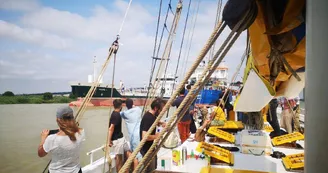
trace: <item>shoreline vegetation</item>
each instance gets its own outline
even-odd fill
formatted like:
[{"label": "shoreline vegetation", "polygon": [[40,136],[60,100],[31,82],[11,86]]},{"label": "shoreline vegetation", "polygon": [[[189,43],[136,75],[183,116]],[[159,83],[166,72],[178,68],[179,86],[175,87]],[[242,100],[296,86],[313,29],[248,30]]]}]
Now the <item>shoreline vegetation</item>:
[{"label": "shoreline vegetation", "polygon": [[64,96],[53,96],[53,94],[49,92],[39,95],[14,95],[11,91],[7,91],[1,95],[0,96],[0,104],[42,104],[61,103],[69,103],[76,100],[76,97],[72,96],[74,95]]}]

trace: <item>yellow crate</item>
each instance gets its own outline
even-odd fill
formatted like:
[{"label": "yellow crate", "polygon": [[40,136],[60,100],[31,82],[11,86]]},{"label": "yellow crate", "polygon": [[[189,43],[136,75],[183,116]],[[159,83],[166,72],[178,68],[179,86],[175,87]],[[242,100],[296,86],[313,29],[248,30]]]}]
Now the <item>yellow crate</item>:
[{"label": "yellow crate", "polygon": [[301,153],[297,154],[287,155],[286,157],[282,158],[282,161],[284,165],[287,170],[304,169],[304,153]]},{"label": "yellow crate", "polygon": [[204,148],[204,153],[209,156],[212,157],[213,157],[219,160],[229,164],[232,165],[234,164],[234,157],[232,153],[230,151],[214,145],[203,142],[200,142],[195,150],[201,153],[203,150]]},{"label": "yellow crate", "polygon": [[213,126],[218,128],[221,129],[243,129],[244,127],[242,122],[240,121],[226,121],[224,125],[222,126]]},{"label": "yellow crate", "polygon": [[229,142],[234,143],[235,141],[235,136],[229,133],[219,129],[218,127],[210,127],[208,131],[208,133],[217,137],[225,140]]},{"label": "yellow crate", "polygon": [[227,168],[220,168],[208,166],[207,167],[203,167],[200,172],[201,173],[271,173],[269,172],[256,171],[250,170],[242,170]]},{"label": "yellow crate", "polygon": [[264,130],[269,133],[273,131],[274,131],[271,125],[267,124],[264,124],[263,130]]},{"label": "yellow crate", "polygon": [[272,140],[272,144],[275,146],[287,143],[293,142],[298,140],[302,140],[304,139],[304,135],[298,132],[293,132],[295,133],[292,133],[276,137],[275,136]]}]

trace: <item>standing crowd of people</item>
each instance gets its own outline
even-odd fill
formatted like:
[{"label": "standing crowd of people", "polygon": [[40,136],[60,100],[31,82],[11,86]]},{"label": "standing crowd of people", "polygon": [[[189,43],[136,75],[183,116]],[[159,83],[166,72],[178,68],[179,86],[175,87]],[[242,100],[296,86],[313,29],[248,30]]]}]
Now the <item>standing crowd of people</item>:
[{"label": "standing crowd of people", "polygon": [[[124,161],[128,158],[138,145],[153,124],[165,105],[165,101],[157,97],[150,105],[150,110],[146,111],[143,116],[140,108],[133,105],[133,99],[126,99],[125,105],[126,103],[127,110],[122,111],[123,103],[122,99],[115,99],[113,102],[114,109],[110,117],[108,129],[108,145],[111,149],[111,152],[115,154],[116,171],[119,171],[123,165]],[[52,133],[48,130],[43,130],[41,133],[41,142],[38,148],[38,153],[39,157],[43,157],[50,153],[51,153],[51,161],[49,167],[49,172],[52,173],[67,172],[78,173],[82,172],[79,160],[81,145],[85,138],[84,130],[78,127],[73,115],[73,110],[68,106],[58,108],[56,116],[56,120],[59,127],[59,130]],[[178,130],[182,144],[189,136],[190,131],[195,132],[195,125],[190,126],[191,122],[194,122],[192,115],[193,113],[193,108],[192,105],[180,121],[178,125]],[[138,154],[134,162],[134,169],[138,164],[138,163],[150,148],[154,141],[159,135],[155,128],[147,138],[147,141]],[[177,97],[172,106],[179,106],[185,98],[186,91],[185,89],[180,92],[179,98]],[[146,169],[150,172],[156,169],[157,163],[157,158],[155,158]],[[126,125],[128,133],[128,137],[123,135],[122,128],[122,118]],[[159,122],[157,126],[165,127],[167,123],[163,122]]]},{"label": "standing crowd of people", "polygon": [[[146,111],[143,116],[140,107],[134,106],[132,99],[127,99],[125,103],[127,109],[122,112],[123,102],[120,98],[113,101],[114,110],[110,117],[108,129],[108,146],[111,147],[111,152],[115,154],[116,168],[119,172],[125,161],[137,147],[157,118],[166,103],[161,98],[155,98],[150,105],[150,110]],[[49,165],[49,173],[82,173],[81,166],[79,161],[81,145],[85,138],[85,134],[84,129],[78,127],[73,115],[73,110],[68,106],[58,108],[56,115],[56,119],[59,129],[56,131],[43,130],[41,133],[41,141],[38,148],[38,153],[39,157],[43,157],[51,152],[51,161]],[[280,100],[274,99],[268,104],[267,119],[274,130],[275,136],[280,135],[280,126],[287,130],[288,134],[300,130],[299,117],[294,115],[299,113],[299,100],[291,99],[286,99]],[[229,118],[229,114],[233,109],[233,104],[237,93],[233,93],[228,90],[224,90],[220,97],[216,102],[216,106],[210,115],[210,119],[215,119],[224,122]],[[188,139],[191,133],[196,133],[196,129],[194,116],[195,112],[195,100],[183,115],[179,114],[181,118],[177,126],[181,142],[182,143]],[[147,138],[145,144],[135,158],[133,166],[136,167],[138,163],[145,155],[152,145],[155,139],[159,137],[159,133],[155,128]],[[187,87],[181,90],[179,95],[172,105],[178,108],[182,103],[190,90],[191,86],[187,84]],[[157,157],[147,166],[147,172],[151,172],[157,168]],[[282,110],[281,124],[279,125],[277,114],[277,106],[281,104]],[[122,128],[122,118],[127,126],[128,137],[123,135]],[[238,119],[244,121],[244,114],[237,111]],[[203,130],[210,121],[206,119],[200,128]],[[157,126],[166,127],[166,122],[159,122]]]}]

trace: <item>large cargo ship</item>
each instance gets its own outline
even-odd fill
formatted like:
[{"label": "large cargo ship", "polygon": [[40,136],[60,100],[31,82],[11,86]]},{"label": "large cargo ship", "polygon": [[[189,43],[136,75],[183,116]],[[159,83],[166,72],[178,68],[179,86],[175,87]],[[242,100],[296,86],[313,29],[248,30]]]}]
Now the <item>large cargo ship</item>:
[{"label": "large cargo ship", "polygon": [[[113,99],[120,98],[124,100],[128,98],[133,99],[136,106],[141,106],[145,103],[147,96],[148,91],[149,87],[126,88],[120,81],[120,87],[117,89],[111,85],[101,84],[97,87],[95,92],[90,102],[90,106],[112,106]],[[155,96],[161,96],[165,99],[169,99],[177,84],[176,79],[178,78],[171,75],[164,76],[155,80],[159,80],[158,86],[155,90]],[[87,94],[92,85],[92,81],[88,83],[72,83],[71,85],[72,91],[71,91],[74,96],[78,97],[77,101],[71,102],[70,105],[73,106],[78,106],[83,103],[83,99]]]},{"label": "large cargo ship", "polygon": [[[146,86],[142,87],[128,88],[125,87],[123,82],[120,80],[120,86],[117,88],[110,84],[103,84],[102,78],[88,106],[112,106],[113,99],[120,98],[124,100],[128,98],[133,99],[136,106],[143,106],[146,100],[149,89],[151,89]],[[223,88],[227,87],[228,73],[228,68],[223,62],[220,65],[212,75],[210,80],[204,87],[199,94],[196,100],[196,104],[214,104],[219,97]],[[171,74],[166,74],[161,77],[157,78],[158,84],[155,90],[155,96],[160,96],[165,99],[169,99],[173,92],[176,88],[178,84],[177,77]],[[94,64],[94,75],[88,75],[88,83],[71,83],[72,94],[78,98],[77,100],[70,103],[71,106],[79,106],[83,103],[83,98],[86,96],[96,77],[96,69]],[[199,78],[206,65],[203,61],[197,68],[190,78],[188,82],[191,85],[196,84],[195,83]],[[93,63],[96,63],[95,59]]]}]

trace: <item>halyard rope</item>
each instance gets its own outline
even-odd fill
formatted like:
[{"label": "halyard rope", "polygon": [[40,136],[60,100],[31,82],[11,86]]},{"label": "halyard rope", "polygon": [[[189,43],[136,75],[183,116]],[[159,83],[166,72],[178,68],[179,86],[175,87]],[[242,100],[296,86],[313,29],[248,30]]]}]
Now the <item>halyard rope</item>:
[{"label": "halyard rope", "polygon": [[171,97],[167,102],[163,108],[163,109],[153,124],[140,142],[139,146],[137,147],[130,157],[123,166],[120,172],[125,172],[130,166],[133,160],[141,149],[144,144],[145,144],[146,140],[151,133],[156,127],[156,126],[165,113],[171,106],[176,96],[178,96],[181,89],[185,87],[184,84],[190,77],[195,70],[208,52],[211,46],[216,40],[221,32],[219,33],[218,33],[220,26],[216,27],[208,40],[206,44],[201,51],[199,55],[194,63],[191,67],[187,74],[185,75],[184,79],[177,88],[173,95]]},{"label": "halyard rope", "polygon": [[[184,99],[167,124],[167,126],[160,132],[159,136],[154,142],[150,149],[147,152],[143,159],[139,164],[137,168],[133,172],[137,172],[143,163],[144,162],[149,158],[147,157],[153,157],[157,154],[152,152],[156,146],[157,148],[157,152],[161,146],[162,145],[157,146],[157,144],[166,131],[171,127],[170,132],[169,130],[166,134],[166,138],[172,131],[177,123],[183,116],[192,102],[194,100],[198,93],[205,84],[210,78],[213,73],[222,61],[225,56],[234,43],[241,33],[242,31],[240,26],[242,26],[242,22],[246,20],[246,16],[248,15],[244,15],[242,20],[240,20],[236,26],[233,29],[230,34],[221,46],[213,58],[208,64],[207,68],[203,71],[203,73],[200,78],[192,88],[191,90]],[[237,31],[236,35],[233,37],[231,41],[230,40],[233,35]],[[248,18],[248,22],[243,25],[246,25],[251,21]],[[223,50],[227,44],[228,44],[227,49]],[[176,120],[172,126],[169,126],[174,122],[172,121]],[[205,76],[206,75],[207,75],[203,82],[202,80]],[[220,54],[220,58],[216,61],[216,60],[219,56]],[[163,110],[161,113],[166,110],[163,107]],[[247,14],[251,14],[250,10]],[[147,133],[152,131],[153,130],[149,130]],[[151,161],[151,159],[148,163],[148,165]],[[182,82],[180,85],[185,83]],[[155,125],[155,127],[157,123],[154,123]],[[213,64],[214,62],[214,66],[212,66]],[[140,143],[138,147],[141,145]],[[146,168],[147,166],[143,167]],[[230,41],[229,45],[228,43],[229,42]],[[221,53],[223,51],[223,52],[221,55]]]}]

